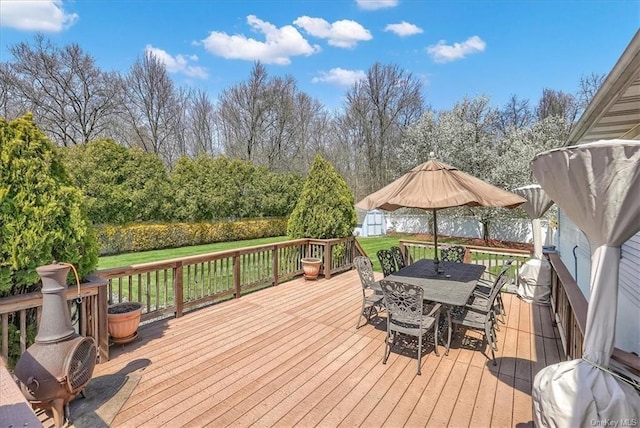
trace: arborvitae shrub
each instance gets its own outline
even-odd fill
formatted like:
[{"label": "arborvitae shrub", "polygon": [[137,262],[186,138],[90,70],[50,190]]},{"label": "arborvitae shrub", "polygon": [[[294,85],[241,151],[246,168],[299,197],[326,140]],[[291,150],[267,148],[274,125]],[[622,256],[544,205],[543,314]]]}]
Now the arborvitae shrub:
[{"label": "arborvitae shrub", "polygon": [[97,264],[98,248],[92,224],[86,218],[80,190],[73,186],[56,149],[41,130],[33,123],[31,113],[10,122],[0,117],[0,296],[12,295],[34,290],[40,281],[35,267],[57,261],[75,264],[82,278],[94,270]]},{"label": "arborvitae shrub", "polygon": [[287,233],[290,238],[313,238],[320,239],[339,238],[352,235],[353,230],[357,223],[357,219],[354,204],[354,196],[344,180],[331,164],[318,155],[315,158],[303,187],[300,197],[289,219]]},{"label": "arborvitae shrub", "polygon": [[138,221],[158,221],[170,219],[171,208],[169,204],[171,191],[167,171],[159,157],[152,153],[145,153],[141,149],[125,147],[110,139],[97,139],[85,145],[80,145],[62,149],[63,161],[76,186],[82,190],[85,197],[88,218],[95,224],[125,224]]}]

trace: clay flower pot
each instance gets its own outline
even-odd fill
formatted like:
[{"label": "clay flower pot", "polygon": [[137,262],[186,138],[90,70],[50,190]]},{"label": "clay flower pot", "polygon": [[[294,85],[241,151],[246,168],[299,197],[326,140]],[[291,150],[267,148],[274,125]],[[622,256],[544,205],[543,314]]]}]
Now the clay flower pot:
[{"label": "clay flower pot", "polygon": [[107,311],[108,327],[108,331],[111,338],[114,343],[127,343],[134,340],[137,336],[137,330],[140,322],[142,309],[142,304],[138,302],[123,302],[109,306]]},{"label": "clay flower pot", "polygon": [[301,259],[304,275],[305,279],[310,280],[316,280],[319,274],[320,268],[322,263],[321,259],[313,257],[307,257]]}]

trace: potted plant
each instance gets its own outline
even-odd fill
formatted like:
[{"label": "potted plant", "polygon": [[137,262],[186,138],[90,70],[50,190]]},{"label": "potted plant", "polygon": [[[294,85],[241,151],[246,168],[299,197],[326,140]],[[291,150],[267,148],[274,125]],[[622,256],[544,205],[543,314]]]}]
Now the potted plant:
[{"label": "potted plant", "polygon": [[114,343],[128,343],[136,339],[137,335],[137,330],[140,322],[142,309],[142,304],[138,302],[121,302],[109,306],[107,311],[108,327],[108,331],[111,338]]},{"label": "potted plant", "polygon": [[[344,180],[331,164],[318,155],[314,160],[296,205],[289,219],[287,227],[287,235],[293,239],[305,238],[324,239],[340,238],[351,236],[357,223],[353,194]],[[329,269],[330,261],[315,257],[305,257],[301,259],[305,278],[310,279],[315,279],[322,268],[323,262],[325,271]]]},{"label": "potted plant", "polygon": [[314,257],[305,257],[301,259],[304,275],[305,280],[316,280],[319,274],[322,264],[322,259]]}]

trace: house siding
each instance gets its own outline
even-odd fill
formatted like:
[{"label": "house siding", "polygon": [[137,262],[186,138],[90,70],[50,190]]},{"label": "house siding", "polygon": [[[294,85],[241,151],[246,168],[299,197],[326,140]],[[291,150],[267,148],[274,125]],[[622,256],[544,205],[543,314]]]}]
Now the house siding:
[{"label": "house siding", "polygon": [[617,320],[616,346],[621,349],[634,352],[640,355],[640,237],[640,233],[637,233],[622,246],[619,277],[619,294]]},{"label": "house siding", "polygon": [[[619,286],[615,346],[625,351],[640,354],[640,286],[640,232],[626,242],[621,249],[621,257],[619,267]],[[576,281],[581,291],[589,300],[589,292],[591,257],[590,247],[585,235],[569,219],[563,212],[559,209],[558,224],[558,239],[557,248],[563,262]],[[575,251],[574,258],[574,248],[577,244]]]}]

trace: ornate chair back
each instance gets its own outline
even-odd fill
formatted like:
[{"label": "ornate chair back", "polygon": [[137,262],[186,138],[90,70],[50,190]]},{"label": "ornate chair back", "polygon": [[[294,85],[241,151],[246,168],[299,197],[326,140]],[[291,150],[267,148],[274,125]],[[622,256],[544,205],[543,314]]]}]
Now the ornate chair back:
[{"label": "ornate chair back", "polygon": [[404,268],[407,264],[401,250],[399,246],[392,246],[390,250],[392,253],[396,262],[398,269],[400,269]]},{"label": "ornate chair back", "polygon": [[385,277],[394,273],[398,270],[395,259],[391,251],[392,250],[381,249],[376,254],[381,264],[382,270]]},{"label": "ornate chair back", "polygon": [[440,251],[441,258],[439,259],[442,261],[446,261],[460,263],[464,263],[464,258],[466,251],[466,247],[459,245],[450,245],[452,246],[443,247]]}]

